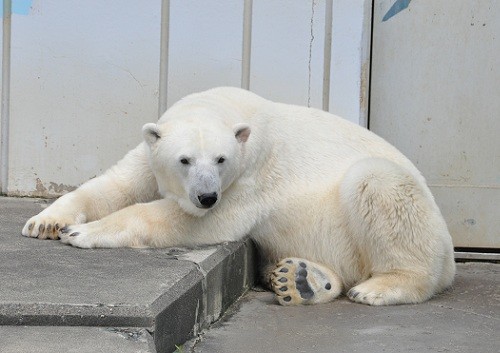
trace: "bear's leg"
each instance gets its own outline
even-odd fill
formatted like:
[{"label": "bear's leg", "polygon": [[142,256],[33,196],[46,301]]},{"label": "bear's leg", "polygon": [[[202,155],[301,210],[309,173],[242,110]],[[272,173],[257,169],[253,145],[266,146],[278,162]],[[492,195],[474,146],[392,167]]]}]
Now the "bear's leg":
[{"label": "bear's leg", "polygon": [[451,284],[454,272],[453,251],[449,234],[445,223],[429,191],[424,184],[423,178],[414,175],[389,160],[377,158],[369,158],[358,162],[349,169],[341,182],[339,193],[342,210],[345,214],[349,229],[369,272],[370,278],[349,290],[347,294],[350,299],[357,302],[374,305],[383,305],[421,302],[428,299],[437,291]]},{"label": "bear's leg", "polygon": [[42,239],[50,238],[57,239],[59,235],[59,230],[65,226],[89,222],[97,220],[134,203],[150,201],[158,197],[157,186],[154,175],[148,163],[145,144],[143,143],[131,151],[120,161],[102,175],[88,181],[77,189],[61,197],[37,215],[28,220],[22,230],[22,235]]},{"label": "bear's leg", "polygon": [[276,298],[281,305],[288,305],[311,304],[330,302],[342,292],[342,283],[338,275],[324,266],[304,259],[296,258],[286,258],[278,263],[271,275],[271,288],[276,294]]},{"label": "bear's leg", "polygon": [[82,248],[103,248],[126,247],[142,248],[149,247],[165,247],[183,244],[183,225],[190,221],[184,213],[178,211],[177,203],[167,199],[161,199],[148,203],[141,203],[130,206],[113,213],[99,220],[83,224],[78,224],[65,227],[60,231],[61,242]]}]

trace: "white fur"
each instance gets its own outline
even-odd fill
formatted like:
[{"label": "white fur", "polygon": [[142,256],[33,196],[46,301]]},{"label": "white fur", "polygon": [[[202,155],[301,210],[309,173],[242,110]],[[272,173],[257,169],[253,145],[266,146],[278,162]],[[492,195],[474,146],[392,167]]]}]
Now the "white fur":
[{"label": "white fur", "polygon": [[[143,130],[145,141],[103,175],[88,182],[73,192],[62,197],[48,208],[28,221],[22,235],[44,238],[60,236],[62,241],[80,247],[159,247],[208,244],[238,240],[249,233],[271,263],[286,257],[299,257],[325,265],[338,275],[352,300],[370,304],[391,304],[423,301],[451,284],[454,274],[453,248],[446,225],[422,176],[412,163],[391,145],[367,130],[321,110],[271,102],[247,91],[234,88],[217,88],[184,98],[167,111],[157,124],[146,124]],[[218,195],[211,208],[203,208],[200,199],[204,195]],[[68,226],[61,234],[54,230],[57,222],[59,227]]]}]

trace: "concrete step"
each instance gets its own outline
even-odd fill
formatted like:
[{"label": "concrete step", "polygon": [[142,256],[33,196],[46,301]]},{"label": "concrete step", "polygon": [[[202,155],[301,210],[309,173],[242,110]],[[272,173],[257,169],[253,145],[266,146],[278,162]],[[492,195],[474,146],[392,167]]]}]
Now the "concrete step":
[{"label": "concrete step", "polygon": [[[0,341],[11,342],[12,352],[22,352],[22,347],[37,342],[41,352],[50,351],[53,344],[69,347],[74,346],[76,350],[61,350],[61,352],[86,352],[87,333],[93,337],[95,346],[107,347],[122,338],[124,347],[106,352],[150,351],[170,352],[221,316],[254,282],[254,247],[250,240],[196,249],[177,248],[161,249],[100,249],[82,250],[65,245],[57,241],[31,239],[20,236],[20,230],[27,219],[48,204],[42,200],[7,198],[2,197],[0,203],[0,307]],[[2,353],[9,346],[2,343]]]}]

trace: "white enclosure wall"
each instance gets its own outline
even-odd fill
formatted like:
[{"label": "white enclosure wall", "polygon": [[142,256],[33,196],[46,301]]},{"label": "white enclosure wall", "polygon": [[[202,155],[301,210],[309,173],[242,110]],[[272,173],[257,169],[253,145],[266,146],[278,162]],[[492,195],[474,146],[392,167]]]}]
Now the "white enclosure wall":
[{"label": "white enclosure wall", "polygon": [[47,196],[58,195],[101,173],[141,140],[140,131],[143,124],[157,119],[157,106],[160,20],[160,1],[108,1],[44,0],[32,2],[29,14],[12,14],[10,112],[8,194],[15,195]]},{"label": "white enclosure wall", "polygon": [[[3,142],[9,146],[8,155],[3,157],[1,165],[8,177],[2,181],[2,191],[7,194],[50,197],[62,194],[104,171],[140,141],[142,124],[158,119],[159,86],[167,99],[166,107],[187,94],[221,85],[241,86],[244,7],[251,5],[250,89],[270,99],[322,108],[326,101],[330,111],[357,123],[366,121],[367,103],[368,61],[371,13],[371,0],[185,0],[122,1],[28,0],[13,0],[11,61],[10,114],[3,114],[2,119],[10,122],[10,130]],[[160,56],[160,36],[162,25],[169,35],[162,42],[168,45],[168,55]],[[328,5],[333,3],[333,23],[328,22]],[[168,74],[160,76],[160,62],[168,65]],[[325,65],[332,70],[330,75],[325,75]],[[333,40],[329,40],[328,33],[333,33]]]}]

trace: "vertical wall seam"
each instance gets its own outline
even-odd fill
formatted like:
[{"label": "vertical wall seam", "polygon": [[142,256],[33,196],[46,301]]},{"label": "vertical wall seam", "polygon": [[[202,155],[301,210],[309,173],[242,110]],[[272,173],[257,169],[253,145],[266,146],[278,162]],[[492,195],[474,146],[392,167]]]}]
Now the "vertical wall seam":
[{"label": "vertical wall seam", "polygon": [[9,160],[9,140],[10,106],[10,70],[11,48],[11,12],[12,4],[11,0],[3,0],[3,33],[2,62],[2,79],[1,116],[1,144],[0,149],[1,161],[0,170],[1,194],[7,194],[8,190]]},{"label": "vertical wall seam", "polygon": [[[365,0],[363,19],[363,24],[362,43],[367,43],[368,48],[362,48],[361,66],[366,69],[361,71],[361,75],[360,82],[365,82],[366,84],[361,86],[360,97],[365,97],[365,99],[360,106],[360,119],[359,124],[364,127],[370,130],[370,111],[371,89],[372,70],[373,40],[374,18],[374,12],[375,0]],[[369,21],[367,26],[367,21]]]},{"label": "vertical wall seam", "polygon": [[308,95],[307,106],[310,107],[311,105],[311,90],[312,68],[312,51],[314,39],[314,26],[315,4],[315,0],[311,0],[311,8],[310,29],[309,54],[308,59]]},{"label": "vertical wall seam", "polygon": [[243,25],[243,38],[242,55],[241,78],[241,88],[249,90],[250,86],[251,53],[252,26],[252,10],[253,0],[244,0]]},{"label": "vertical wall seam", "polygon": [[168,103],[167,90],[168,92],[168,76],[169,42],[169,36],[170,0],[162,0],[161,9],[161,21],[160,44],[160,58],[159,79],[159,88],[158,92],[159,96],[158,105],[158,114],[160,118],[167,109]]},{"label": "vertical wall seam", "polygon": [[325,6],[325,24],[324,47],[323,74],[322,108],[325,111],[329,111],[330,86],[331,78],[331,59],[332,55],[331,51],[332,45],[333,6],[333,0],[327,0]]}]

